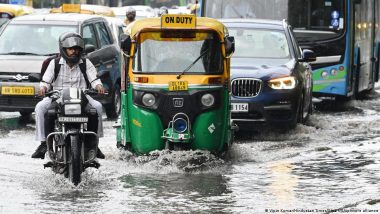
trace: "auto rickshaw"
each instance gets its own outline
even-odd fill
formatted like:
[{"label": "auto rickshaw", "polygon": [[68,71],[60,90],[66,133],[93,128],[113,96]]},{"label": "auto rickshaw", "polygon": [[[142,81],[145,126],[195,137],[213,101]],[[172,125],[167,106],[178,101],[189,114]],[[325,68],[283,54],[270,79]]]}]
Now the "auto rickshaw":
[{"label": "auto rickshaw", "polygon": [[9,20],[17,16],[25,15],[33,13],[33,8],[28,6],[22,5],[4,4],[0,4],[0,26]]},{"label": "auto rickshaw", "polygon": [[223,154],[232,143],[235,126],[231,124],[230,115],[230,57],[234,51],[234,38],[228,36],[228,32],[224,25],[217,20],[193,15],[180,15],[168,14],[158,18],[149,18],[136,21],[132,27],[130,35],[124,37],[121,46],[124,52],[125,69],[122,73],[121,88],[122,109],[121,114],[114,126],[117,130],[117,146],[127,149],[136,154],[147,154],[152,151],[165,149],[174,150],[206,150],[216,154]]}]

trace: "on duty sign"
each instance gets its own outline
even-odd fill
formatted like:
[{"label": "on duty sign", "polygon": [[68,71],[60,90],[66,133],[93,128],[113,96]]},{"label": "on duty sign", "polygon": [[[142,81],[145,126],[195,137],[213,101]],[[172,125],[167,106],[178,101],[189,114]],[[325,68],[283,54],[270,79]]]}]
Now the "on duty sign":
[{"label": "on duty sign", "polygon": [[161,16],[161,28],[172,28],[191,29],[195,29],[196,27],[196,17],[195,15],[185,14],[166,14]]}]

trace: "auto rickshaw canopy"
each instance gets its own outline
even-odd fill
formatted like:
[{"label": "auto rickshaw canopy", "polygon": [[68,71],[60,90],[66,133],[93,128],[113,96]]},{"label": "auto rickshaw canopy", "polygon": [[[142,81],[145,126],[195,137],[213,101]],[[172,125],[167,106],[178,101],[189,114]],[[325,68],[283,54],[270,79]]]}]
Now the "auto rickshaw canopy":
[{"label": "auto rickshaw canopy", "polygon": [[[33,8],[28,6],[22,5],[4,4],[0,4],[0,14],[8,14],[9,16],[7,17],[12,18],[13,18],[17,16],[25,15],[33,13]],[[1,19],[3,16],[0,17]]]},{"label": "auto rickshaw canopy", "polygon": [[155,18],[148,18],[136,21],[131,28],[129,35],[133,40],[138,34],[142,32],[155,31],[164,31],[170,29],[175,29],[179,30],[192,29],[196,31],[199,30],[212,30],[218,33],[219,37],[223,39],[228,33],[227,29],[222,23],[217,20],[211,18],[203,17],[197,17],[193,15],[182,15],[168,14],[167,16],[176,18],[179,17],[193,17],[195,20],[195,26],[191,26],[186,24],[181,27],[181,25],[173,25],[173,27],[166,27],[162,28],[162,19],[166,17],[166,16]]}]

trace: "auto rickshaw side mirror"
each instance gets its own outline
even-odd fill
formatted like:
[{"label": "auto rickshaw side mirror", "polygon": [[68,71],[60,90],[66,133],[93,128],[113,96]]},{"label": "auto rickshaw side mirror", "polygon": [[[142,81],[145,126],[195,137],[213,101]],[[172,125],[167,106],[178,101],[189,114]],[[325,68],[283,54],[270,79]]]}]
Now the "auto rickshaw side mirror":
[{"label": "auto rickshaw side mirror", "polygon": [[233,54],[235,50],[235,40],[233,36],[228,36],[226,37],[225,38],[225,47],[226,57],[230,57]]},{"label": "auto rickshaw side mirror", "polygon": [[85,47],[85,51],[83,51],[87,54],[92,52],[96,50],[95,46],[91,44],[86,44]]},{"label": "auto rickshaw side mirror", "polygon": [[41,80],[41,74],[39,73],[33,73],[28,75],[28,79],[32,82],[40,82]]},{"label": "auto rickshaw side mirror", "polygon": [[130,53],[131,46],[132,44],[131,37],[129,35],[125,34],[121,34],[120,37],[120,41],[121,41],[120,45],[122,50],[128,54]]},{"label": "auto rickshaw side mirror", "polygon": [[302,56],[303,58],[298,60],[301,62],[311,62],[316,61],[316,53],[315,55],[314,51],[308,49],[304,49],[302,52]]}]

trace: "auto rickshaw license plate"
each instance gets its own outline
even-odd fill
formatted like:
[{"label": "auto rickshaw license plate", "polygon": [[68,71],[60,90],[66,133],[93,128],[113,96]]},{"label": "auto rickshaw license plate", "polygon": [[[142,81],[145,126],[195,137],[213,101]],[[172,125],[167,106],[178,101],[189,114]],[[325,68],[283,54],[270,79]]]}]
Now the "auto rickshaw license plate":
[{"label": "auto rickshaw license plate", "polygon": [[4,95],[34,95],[34,87],[23,87],[3,86],[1,89],[1,94]]},{"label": "auto rickshaw license plate", "polygon": [[170,82],[169,83],[169,91],[184,91],[188,90],[188,82],[186,81],[172,81]]}]

